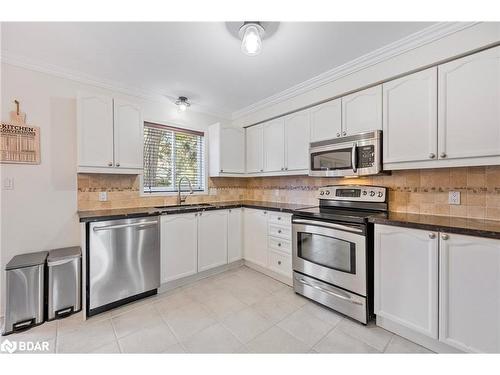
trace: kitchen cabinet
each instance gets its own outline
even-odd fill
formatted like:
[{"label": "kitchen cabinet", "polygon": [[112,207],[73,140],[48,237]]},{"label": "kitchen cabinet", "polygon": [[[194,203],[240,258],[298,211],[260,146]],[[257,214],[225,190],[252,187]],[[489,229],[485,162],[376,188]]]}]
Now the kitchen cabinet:
[{"label": "kitchen cabinet", "polygon": [[120,100],[114,99],[114,161],[115,167],[124,169],[129,168],[142,170],[143,166],[143,131],[143,123],[141,110],[137,105]]},{"label": "kitchen cabinet", "polygon": [[263,143],[263,125],[261,124],[246,128],[246,169],[247,173],[254,173],[263,172],[263,156],[264,152]]},{"label": "kitchen cabinet", "polygon": [[264,159],[264,172],[276,172],[285,170],[285,159],[284,161],[285,153],[284,130],[284,118],[278,118],[280,119],[270,121],[263,124]]},{"label": "kitchen cabinet", "polygon": [[436,160],[438,156],[437,143],[437,67],[433,67],[423,71],[408,75],[403,77],[383,84],[383,158],[384,164],[397,163],[397,168],[404,168],[407,162],[427,162]]},{"label": "kitchen cabinet", "polygon": [[362,132],[377,130],[382,130],[382,86],[378,85],[367,89],[350,94],[341,98],[342,104],[342,135],[351,135]]},{"label": "kitchen cabinet", "polygon": [[197,214],[193,213],[185,213],[187,214],[169,215],[165,215],[161,216],[161,282],[165,283],[173,280],[192,275],[197,273],[198,252],[197,248],[198,244],[197,235]]},{"label": "kitchen cabinet", "polygon": [[227,239],[228,247],[228,263],[234,262],[243,258],[243,216],[241,207],[234,209],[228,209],[228,231]]},{"label": "kitchen cabinet", "polygon": [[500,47],[496,47],[443,64],[438,66],[438,85],[439,99],[438,103],[439,141],[439,159],[475,158],[500,155]]},{"label": "kitchen cabinet", "polygon": [[286,116],[284,120],[285,126],[285,171],[292,171],[309,170],[309,153],[310,131],[310,112],[305,110]]},{"label": "kitchen cabinet", "polygon": [[329,101],[319,105],[315,106],[310,109],[310,138],[311,142],[314,142],[331,139],[342,136],[341,98],[335,100]]},{"label": "kitchen cabinet", "polygon": [[267,247],[268,245],[267,240],[268,232],[267,211],[245,208],[244,209],[244,259],[262,267],[267,267]]},{"label": "kitchen cabinet", "polygon": [[500,240],[473,237],[462,235],[442,233],[440,237],[440,299],[439,316],[440,340],[463,351],[474,352],[500,352]]},{"label": "kitchen cabinet", "polygon": [[198,212],[198,272],[199,272],[223,265],[228,263],[227,238],[228,238],[228,214],[227,210],[215,210],[211,211]]},{"label": "kitchen cabinet", "polygon": [[438,339],[438,233],[421,230],[404,228],[393,226],[375,225],[374,291],[374,311],[377,316],[389,319],[394,322],[434,339]]},{"label": "kitchen cabinet", "polygon": [[224,126],[218,123],[212,125],[208,127],[209,149],[209,171],[210,177],[222,176],[235,174],[237,175],[245,173],[245,129],[228,126]]}]

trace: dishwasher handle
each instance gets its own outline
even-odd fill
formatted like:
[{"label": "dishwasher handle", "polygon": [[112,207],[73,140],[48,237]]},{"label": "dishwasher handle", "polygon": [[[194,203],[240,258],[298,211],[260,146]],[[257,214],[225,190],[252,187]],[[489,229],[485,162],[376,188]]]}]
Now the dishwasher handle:
[{"label": "dishwasher handle", "polygon": [[93,230],[95,232],[107,230],[111,230],[124,228],[131,227],[144,227],[156,225],[159,223],[156,221],[146,221],[148,222],[144,222],[125,224],[111,225],[98,227],[94,227]]}]

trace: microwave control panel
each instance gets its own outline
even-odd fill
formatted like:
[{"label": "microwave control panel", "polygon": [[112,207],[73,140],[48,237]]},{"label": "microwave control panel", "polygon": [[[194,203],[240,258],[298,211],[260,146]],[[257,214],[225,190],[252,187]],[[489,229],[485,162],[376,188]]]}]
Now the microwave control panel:
[{"label": "microwave control panel", "polygon": [[373,166],[375,162],[375,157],[374,146],[372,145],[368,145],[366,146],[358,146],[357,150],[358,154],[358,168],[368,168]]},{"label": "microwave control panel", "polygon": [[334,186],[327,186],[319,188],[318,199],[333,200],[361,201],[370,202],[386,202],[386,188],[377,186],[351,185],[336,185]]}]

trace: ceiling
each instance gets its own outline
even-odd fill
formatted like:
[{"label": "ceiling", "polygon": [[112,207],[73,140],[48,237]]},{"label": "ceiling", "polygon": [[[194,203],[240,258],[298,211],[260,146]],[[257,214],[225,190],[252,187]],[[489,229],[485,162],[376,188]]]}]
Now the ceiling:
[{"label": "ceiling", "polygon": [[2,51],[41,64],[52,65],[71,72],[134,90],[173,97],[184,95],[191,99],[195,105],[212,112],[230,114],[363,55],[432,25],[432,23],[404,22],[288,22],[280,23],[272,36],[264,40],[262,54],[253,57],[244,55],[240,50],[240,41],[228,30],[232,28],[223,22],[165,22],[161,23],[131,22],[120,23],[104,22],[100,23],[2,23]]}]

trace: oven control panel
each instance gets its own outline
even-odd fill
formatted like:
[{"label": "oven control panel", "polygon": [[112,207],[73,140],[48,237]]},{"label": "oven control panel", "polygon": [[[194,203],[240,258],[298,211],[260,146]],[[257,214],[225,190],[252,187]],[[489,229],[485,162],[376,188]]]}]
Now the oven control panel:
[{"label": "oven control panel", "polygon": [[361,201],[369,202],[386,202],[386,188],[377,186],[351,185],[337,185],[335,186],[326,186],[319,189],[317,199],[334,200]]}]

